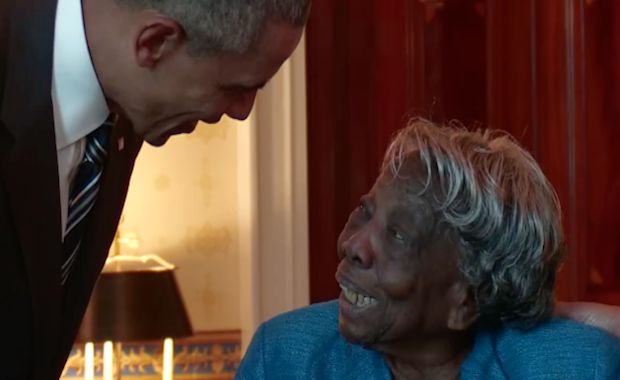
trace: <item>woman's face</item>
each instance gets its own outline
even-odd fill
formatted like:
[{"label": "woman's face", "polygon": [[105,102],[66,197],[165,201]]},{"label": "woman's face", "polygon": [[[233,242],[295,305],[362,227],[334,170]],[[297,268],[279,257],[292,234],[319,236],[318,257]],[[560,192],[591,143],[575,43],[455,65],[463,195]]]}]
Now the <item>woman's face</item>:
[{"label": "woman's face", "polygon": [[405,180],[385,173],[378,178],[370,192],[362,197],[359,205],[351,214],[338,240],[338,251],[340,262],[336,275],[337,280],[343,289],[339,299],[339,328],[344,337],[355,343],[366,345],[381,350],[382,346],[431,338],[454,333],[446,325],[452,305],[451,290],[460,277],[456,262],[457,253],[454,235],[444,226],[439,224],[428,201],[417,195],[426,177],[421,165],[414,163],[412,170],[406,170],[414,176]]}]

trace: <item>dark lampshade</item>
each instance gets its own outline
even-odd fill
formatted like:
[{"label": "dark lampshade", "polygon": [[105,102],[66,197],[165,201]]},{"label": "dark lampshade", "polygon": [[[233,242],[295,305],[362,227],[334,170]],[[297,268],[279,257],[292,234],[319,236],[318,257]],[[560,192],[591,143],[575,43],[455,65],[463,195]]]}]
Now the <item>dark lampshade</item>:
[{"label": "dark lampshade", "polygon": [[173,338],[192,335],[191,325],[176,283],[173,270],[155,270],[115,272],[104,272],[96,285],[77,337],[77,342],[130,341],[157,340],[169,337]]}]

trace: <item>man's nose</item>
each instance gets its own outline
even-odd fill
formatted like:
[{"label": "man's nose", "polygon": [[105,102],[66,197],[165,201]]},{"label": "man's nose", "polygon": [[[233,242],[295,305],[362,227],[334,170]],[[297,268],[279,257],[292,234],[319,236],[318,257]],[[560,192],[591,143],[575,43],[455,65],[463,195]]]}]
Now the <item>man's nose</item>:
[{"label": "man's nose", "polygon": [[252,109],[255,99],[257,91],[255,90],[237,97],[230,104],[225,113],[230,117],[234,119],[241,120],[245,120],[249,115]]}]

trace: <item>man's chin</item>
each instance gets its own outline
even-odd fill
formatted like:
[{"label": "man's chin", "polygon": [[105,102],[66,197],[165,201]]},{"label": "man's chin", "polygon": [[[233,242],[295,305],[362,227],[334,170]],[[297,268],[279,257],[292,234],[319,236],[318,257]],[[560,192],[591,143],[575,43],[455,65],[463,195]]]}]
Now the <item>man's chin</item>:
[{"label": "man's chin", "polygon": [[144,140],[150,145],[158,147],[164,145],[168,140],[172,136],[180,134],[190,134],[195,130],[197,123],[196,121],[190,121],[162,131],[160,129],[159,134],[155,135],[156,132],[147,133],[144,137]]},{"label": "man's chin", "polygon": [[145,138],[145,141],[150,145],[156,147],[160,147],[164,145],[168,140],[171,136],[157,136],[159,137],[151,138]]}]

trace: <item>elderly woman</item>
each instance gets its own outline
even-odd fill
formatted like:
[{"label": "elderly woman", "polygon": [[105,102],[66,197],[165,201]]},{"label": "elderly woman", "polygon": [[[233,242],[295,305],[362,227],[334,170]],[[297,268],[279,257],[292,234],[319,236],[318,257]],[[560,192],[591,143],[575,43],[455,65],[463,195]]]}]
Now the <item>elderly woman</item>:
[{"label": "elderly woman", "polygon": [[533,158],[507,135],[489,132],[470,132],[457,128],[437,127],[426,121],[414,120],[396,136],[386,154],[380,176],[350,216],[338,240],[339,266],[335,276],[342,290],[339,300],[315,305],[276,317],[259,328],[237,373],[238,379],[500,379],[620,379],[620,342],[603,331],[571,321],[550,318],[553,309],[556,272],[563,257],[563,237],[558,200],[552,187]]}]

